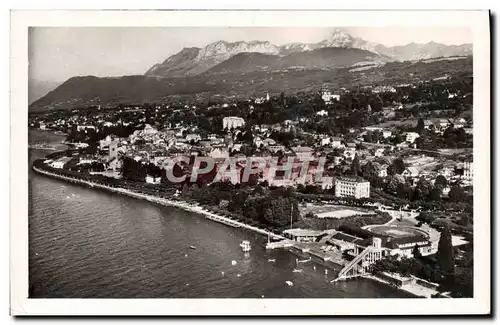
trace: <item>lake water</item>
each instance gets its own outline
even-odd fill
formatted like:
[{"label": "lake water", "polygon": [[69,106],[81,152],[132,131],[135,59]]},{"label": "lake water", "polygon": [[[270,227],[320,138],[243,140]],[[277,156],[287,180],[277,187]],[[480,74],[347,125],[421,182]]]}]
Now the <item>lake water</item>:
[{"label": "lake water", "polygon": [[[286,251],[266,251],[263,245],[266,241],[266,237],[241,229],[236,229],[207,220],[202,216],[174,208],[161,206],[148,202],[71,184],[36,174],[30,168],[29,173],[29,271],[30,297],[81,298],[257,298],[270,298],[339,298],[408,297],[405,293],[371,280],[353,280],[345,282],[329,283],[336,276],[333,271],[325,275],[323,266],[309,262],[301,265],[303,273],[293,273],[296,256]],[[30,141],[37,142],[45,136],[49,142],[60,141],[61,137],[48,136],[43,132],[30,132]],[[30,161],[43,156],[49,152],[32,148],[30,152]],[[243,253],[239,245],[242,240],[250,240],[252,248],[249,254]],[[289,287],[284,281],[292,281],[294,285]],[[190,249],[189,245],[195,245],[196,249]]]}]

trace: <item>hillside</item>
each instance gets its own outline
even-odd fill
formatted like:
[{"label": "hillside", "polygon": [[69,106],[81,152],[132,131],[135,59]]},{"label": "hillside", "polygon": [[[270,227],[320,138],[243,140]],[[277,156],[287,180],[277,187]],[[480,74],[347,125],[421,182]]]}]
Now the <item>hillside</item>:
[{"label": "hillside", "polygon": [[263,70],[275,66],[277,61],[280,60],[278,56],[266,54],[258,53],[250,53],[244,52],[236,55],[209,69],[206,73],[222,73],[247,72]]},{"label": "hillside", "polygon": [[351,48],[321,48],[310,51],[300,52],[294,52],[283,57],[273,55],[257,53],[240,53],[208,70],[207,73],[239,73],[265,70],[263,69],[274,70],[301,69],[330,69],[335,68],[348,67],[362,62],[366,63],[371,62],[388,62],[388,58],[368,51]]},{"label": "hillside", "polygon": [[395,85],[433,79],[446,75],[460,78],[472,76],[472,57],[412,62],[390,62],[381,66],[375,66],[359,71],[354,71],[350,68],[338,68],[333,70],[315,69],[297,69],[274,71],[259,71],[217,74],[207,74],[182,78],[160,78],[141,76],[131,76],[116,78],[76,77],[70,79],[54,90],[30,105],[30,110],[42,110],[62,108],[67,109],[99,104],[140,103],[147,101],[152,102],[161,102],[170,100],[174,97],[184,96],[184,99],[207,98],[213,96],[234,96],[241,97],[262,96],[267,92],[272,93],[284,92],[291,93],[302,91],[317,90],[326,83],[332,89],[371,85]]},{"label": "hillside", "polygon": [[198,70],[202,69],[201,65],[195,60],[199,53],[201,49],[199,48],[194,47],[190,48],[185,48],[178,53],[170,57],[160,64],[157,64],[150,68],[146,73],[147,76],[164,75],[172,75],[172,76],[196,74]]},{"label": "hillside", "polygon": [[353,48],[349,48],[330,47],[326,48],[321,48],[310,51],[293,53],[279,60],[279,68],[284,69],[288,69],[294,67],[302,67],[308,69],[326,69],[342,67],[348,67],[360,62],[370,61],[387,61],[387,58],[378,55],[369,51]]}]

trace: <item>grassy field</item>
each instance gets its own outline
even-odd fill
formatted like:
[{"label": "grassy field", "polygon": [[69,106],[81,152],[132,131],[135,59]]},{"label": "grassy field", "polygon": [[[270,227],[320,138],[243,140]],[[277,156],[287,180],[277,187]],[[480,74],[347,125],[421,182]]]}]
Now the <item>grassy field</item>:
[{"label": "grassy field", "polygon": [[370,210],[354,207],[349,207],[338,205],[315,205],[309,204],[304,207],[301,207],[301,212],[303,216],[310,212],[318,216],[318,218],[340,218],[338,219],[344,218],[355,215],[373,214],[373,211],[368,211]]}]

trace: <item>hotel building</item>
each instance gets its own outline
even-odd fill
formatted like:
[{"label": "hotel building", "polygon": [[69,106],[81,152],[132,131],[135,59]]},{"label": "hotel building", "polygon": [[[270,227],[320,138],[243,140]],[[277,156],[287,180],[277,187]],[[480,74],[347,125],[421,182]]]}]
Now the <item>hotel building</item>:
[{"label": "hotel building", "polygon": [[370,182],[360,178],[351,178],[344,177],[336,179],[335,184],[335,196],[340,197],[366,198],[370,197]]}]

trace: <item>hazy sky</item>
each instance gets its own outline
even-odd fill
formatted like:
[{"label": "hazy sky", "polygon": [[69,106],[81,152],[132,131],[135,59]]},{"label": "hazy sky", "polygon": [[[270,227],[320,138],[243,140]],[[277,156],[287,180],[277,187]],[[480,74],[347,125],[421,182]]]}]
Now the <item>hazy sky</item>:
[{"label": "hazy sky", "polygon": [[[43,81],[63,81],[76,75],[114,76],[142,74],[152,65],[163,61],[169,56],[178,52],[184,47],[203,47],[212,42],[220,40],[231,41],[263,40],[278,45],[295,42],[314,43],[325,39],[332,31],[334,27],[322,28],[269,28],[224,28],[218,27],[198,28],[114,27],[96,28],[92,27],[36,27],[29,30],[29,50],[30,78]],[[418,28],[396,27],[350,27],[344,29],[352,35],[389,46],[407,44],[412,42],[421,43],[432,41],[445,44],[454,44],[473,43],[470,31],[465,28]]]}]

